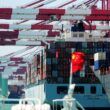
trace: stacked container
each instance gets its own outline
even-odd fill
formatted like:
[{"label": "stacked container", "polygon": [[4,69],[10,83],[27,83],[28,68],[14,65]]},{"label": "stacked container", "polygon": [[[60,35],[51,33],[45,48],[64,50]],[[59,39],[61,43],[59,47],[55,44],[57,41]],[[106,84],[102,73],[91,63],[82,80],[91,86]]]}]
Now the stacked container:
[{"label": "stacked container", "polygon": [[[93,67],[95,63],[95,69],[99,69],[101,66],[105,65],[110,64],[105,61],[106,59],[106,54],[104,53],[110,49],[109,44],[109,42],[54,42],[56,43],[51,43],[50,47],[51,48],[46,50],[46,69],[47,79],[49,82],[50,83],[68,83],[69,76],[70,72],[70,66],[71,56],[72,50],[84,52],[86,55],[86,65],[90,66],[92,65]],[[81,77],[78,75],[74,75],[76,78],[76,76]],[[94,57],[94,53],[96,53],[95,55]],[[87,70],[86,73],[87,74],[88,74]],[[108,62],[110,61],[109,59]],[[94,76],[93,74],[92,77]],[[94,59],[95,57],[95,61]],[[87,76],[86,74],[85,76]]]},{"label": "stacked container", "polygon": [[106,65],[106,53],[104,52],[98,52],[100,53],[95,53],[94,56],[94,69],[97,70],[101,68],[101,67],[105,67]]}]

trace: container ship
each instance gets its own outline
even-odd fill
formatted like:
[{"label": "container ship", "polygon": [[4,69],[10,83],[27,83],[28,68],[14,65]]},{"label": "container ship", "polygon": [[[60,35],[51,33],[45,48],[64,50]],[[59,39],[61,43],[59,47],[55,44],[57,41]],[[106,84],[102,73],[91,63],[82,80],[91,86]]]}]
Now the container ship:
[{"label": "container ship", "polygon": [[[107,1],[102,0],[102,10],[95,6],[95,3],[100,2],[98,0],[86,1],[74,7],[73,6],[68,9],[63,9],[63,7],[72,2],[65,3],[58,8],[44,8],[30,9],[32,8],[23,9],[25,8],[32,5],[32,4],[19,8],[11,9],[13,8],[0,8],[0,12],[3,12],[0,15],[0,19],[30,20],[48,20],[48,22],[57,22],[62,21],[62,24],[48,24],[50,25],[40,23],[40,24],[4,24],[0,24],[1,29],[0,32],[0,45],[16,45],[25,46],[25,48],[7,55],[0,57],[0,65],[1,91],[2,97],[6,97],[10,98],[8,92],[15,91],[22,89],[22,91],[25,95],[26,98],[33,98],[40,99],[40,103],[47,103],[53,106],[53,100],[57,99],[61,99],[68,93],[70,72],[71,66],[71,54],[74,52],[82,52],[86,55],[85,62],[83,69],[79,71],[72,75],[72,83],[76,84],[73,95],[84,108],[88,110],[93,110],[97,109],[101,110],[110,109],[110,89],[109,85],[110,67],[110,37],[109,16],[109,0]],[[60,110],[62,109],[62,102],[57,102],[57,109]],[[100,25],[92,25],[96,21]],[[4,107],[2,101],[0,107]],[[47,4],[54,1],[49,0]],[[102,21],[103,25],[98,22]],[[104,24],[106,20],[106,25]],[[17,100],[20,96],[16,98]],[[8,103],[6,102],[4,105]],[[40,7],[41,5],[37,6]]]},{"label": "container ship", "polygon": [[[85,65],[83,70],[78,72],[77,73],[73,75],[73,79],[72,83],[75,83],[76,85],[74,92],[74,97],[82,104],[84,108],[91,109],[109,109],[110,107],[108,96],[100,78],[98,78],[96,74],[99,74],[101,78],[100,72],[97,72],[98,69],[102,68],[103,64],[107,65],[103,67],[107,68],[106,69],[105,72],[110,72],[109,67],[110,61],[108,55],[107,57],[107,61],[109,62],[103,62],[106,60],[100,60],[95,62],[94,58],[94,54],[102,53],[107,52],[109,55],[109,51],[110,47],[109,42],[101,42],[103,41],[97,42],[82,42],[64,41],[60,41],[58,42],[51,43],[49,48],[45,48],[41,46],[41,48],[38,46],[34,54],[33,53],[32,55],[33,51],[28,54],[25,53],[24,55],[22,54],[21,56],[25,56],[24,58],[22,57],[21,58],[16,56],[12,57],[10,57],[10,61],[9,62],[4,64],[5,65],[4,67],[2,62],[1,65],[1,70],[3,74],[2,78],[6,78],[7,70],[10,74],[8,76],[8,81],[9,89],[11,85],[12,86],[16,85],[20,86],[24,86],[24,88],[25,94],[27,98],[39,98],[42,103],[46,102],[50,104],[52,104],[52,100],[57,99],[61,99],[66,95],[68,91],[69,81],[70,70],[71,54],[73,50],[83,52],[86,54]],[[96,73],[94,69],[93,71],[93,66],[96,70]]]},{"label": "container ship", "polygon": [[[95,76],[94,72],[91,68],[91,66],[94,66],[94,56],[93,56],[95,52],[101,52],[109,50],[109,47],[105,49],[100,46],[105,44],[106,46],[110,44],[107,42],[64,42],[56,42],[50,46],[50,49],[46,50],[46,74],[43,76],[45,76],[42,80],[38,80],[38,84],[35,85],[37,86],[27,86],[26,91],[26,95],[29,97],[38,97],[44,101],[51,103],[52,100],[62,98],[67,94],[68,90],[69,77],[70,69],[70,63],[71,53],[72,49],[76,48],[76,51],[81,51],[85,53],[86,53],[86,61],[85,68],[83,71],[77,72],[77,73],[73,75],[73,79],[72,83],[75,83],[76,85],[74,92],[74,97],[86,108],[91,109],[95,108],[100,109],[106,109],[110,107],[109,101],[106,94],[105,90],[99,79]],[[96,65],[95,63],[95,68],[100,68],[101,63],[99,62],[98,61]],[[30,96],[30,91],[33,94],[31,95]],[[38,90],[37,93],[36,92],[36,90]],[[40,93],[41,94],[36,94],[38,93]]]}]

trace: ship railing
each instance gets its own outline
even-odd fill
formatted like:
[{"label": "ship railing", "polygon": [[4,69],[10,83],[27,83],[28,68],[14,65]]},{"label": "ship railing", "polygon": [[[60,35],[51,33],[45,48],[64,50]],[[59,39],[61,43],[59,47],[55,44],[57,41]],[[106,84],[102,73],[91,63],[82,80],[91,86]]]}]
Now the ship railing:
[{"label": "ship railing", "polygon": [[[39,99],[28,98],[22,99],[12,99],[0,98],[0,110],[16,110],[14,109],[18,110],[22,110],[23,109],[19,109],[19,105],[24,104],[22,105],[26,105],[30,104],[29,105],[31,105],[31,109],[33,104],[34,105],[41,105],[41,103]],[[30,110],[29,107],[28,105],[28,107],[28,109],[26,110]],[[23,110],[25,110],[24,108]],[[33,108],[32,110],[34,110]]]},{"label": "ship railing", "polygon": [[53,110],[62,110],[63,108],[64,102],[70,102],[70,103],[74,101],[76,99],[54,99],[53,102]]}]

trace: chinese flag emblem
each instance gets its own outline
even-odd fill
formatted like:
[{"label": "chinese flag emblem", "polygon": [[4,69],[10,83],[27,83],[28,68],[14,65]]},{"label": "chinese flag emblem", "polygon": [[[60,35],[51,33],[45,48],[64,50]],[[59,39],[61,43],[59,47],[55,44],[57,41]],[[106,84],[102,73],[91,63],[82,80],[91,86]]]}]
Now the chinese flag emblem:
[{"label": "chinese flag emblem", "polygon": [[82,70],[85,60],[85,54],[82,52],[74,52],[72,53],[71,64],[71,73],[74,73],[78,71]]}]

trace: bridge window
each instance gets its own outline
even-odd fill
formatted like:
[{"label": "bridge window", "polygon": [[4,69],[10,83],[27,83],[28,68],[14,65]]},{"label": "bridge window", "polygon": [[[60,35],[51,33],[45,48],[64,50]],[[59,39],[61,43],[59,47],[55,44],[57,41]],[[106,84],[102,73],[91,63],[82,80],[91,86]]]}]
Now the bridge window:
[{"label": "bridge window", "polygon": [[78,34],[77,33],[73,33],[73,37],[78,37]]},{"label": "bridge window", "polygon": [[96,94],[96,87],[95,86],[91,86],[91,92],[92,94]]},{"label": "bridge window", "polygon": [[84,35],[85,34],[81,33],[80,32],[79,37],[84,37]]},{"label": "bridge window", "polygon": [[57,89],[57,94],[67,94],[68,90],[68,87],[66,86],[58,86]]},{"label": "bridge window", "polygon": [[76,94],[84,94],[84,86],[76,86],[74,92]]}]

